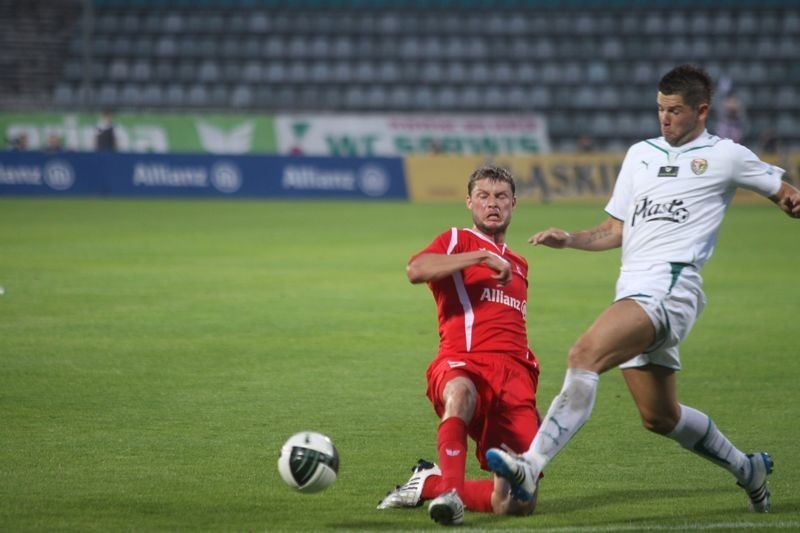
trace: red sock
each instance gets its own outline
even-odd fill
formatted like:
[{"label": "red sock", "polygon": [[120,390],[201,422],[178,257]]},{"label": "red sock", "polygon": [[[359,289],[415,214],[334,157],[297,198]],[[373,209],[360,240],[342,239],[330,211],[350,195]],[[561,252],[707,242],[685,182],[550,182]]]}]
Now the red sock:
[{"label": "red sock", "polygon": [[484,480],[466,480],[459,494],[466,508],[472,511],[476,512],[493,513],[491,498],[494,488],[494,482],[491,478]]},{"label": "red sock", "polygon": [[463,420],[457,417],[450,417],[441,423],[438,429],[437,443],[439,459],[439,465],[442,471],[441,493],[455,488],[460,495],[464,485],[467,454],[467,425]]},{"label": "red sock", "polygon": [[[491,498],[494,488],[494,482],[491,478],[486,480],[465,480],[462,489],[458,492],[465,506],[471,511],[476,512],[493,513]],[[421,495],[421,500],[430,500],[435,498],[445,492],[442,476],[431,475],[426,480]]]}]

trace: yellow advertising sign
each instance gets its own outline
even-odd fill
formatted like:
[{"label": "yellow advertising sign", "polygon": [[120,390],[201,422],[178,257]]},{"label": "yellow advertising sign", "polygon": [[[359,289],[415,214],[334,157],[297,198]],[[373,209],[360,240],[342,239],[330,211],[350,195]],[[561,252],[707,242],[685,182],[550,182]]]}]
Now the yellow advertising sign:
[{"label": "yellow advertising sign", "polygon": [[[574,201],[579,200],[604,201],[609,199],[625,153],[568,154],[568,153],[544,155],[496,156],[492,157],[432,155],[406,156],[405,160],[408,192],[410,200],[421,202],[444,201],[462,201],[466,196],[466,184],[468,176],[478,167],[485,164],[492,164],[509,168],[514,175],[517,187],[517,198],[545,202],[564,200]],[[787,170],[786,180],[797,185],[800,174],[800,153],[781,156],[773,155],[764,156],[764,160]],[[746,201],[759,196],[741,189],[736,197],[737,201]]]},{"label": "yellow advertising sign", "polygon": [[479,165],[492,164],[509,168],[515,177],[518,198],[547,202],[562,199],[606,199],[611,194],[624,154],[609,154],[563,154],[520,156],[497,156],[490,158],[476,156],[468,157],[428,155],[428,156],[406,156],[406,171],[409,196],[413,201],[445,201],[460,200],[466,197],[466,179]]}]

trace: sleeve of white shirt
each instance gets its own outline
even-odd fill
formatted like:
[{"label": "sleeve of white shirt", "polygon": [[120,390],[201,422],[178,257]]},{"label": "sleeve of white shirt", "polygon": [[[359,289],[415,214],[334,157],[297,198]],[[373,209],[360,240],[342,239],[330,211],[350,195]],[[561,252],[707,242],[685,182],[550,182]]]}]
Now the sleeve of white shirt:
[{"label": "sleeve of white shirt", "polygon": [[607,204],[605,210],[609,215],[619,220],[625,220],[627,215],[628,210],[632,202],[631,195],[631,190],[633,175],[637,165],[642,163],[637,160],[635,146],[632,146],[628,151],[624,159],[613,190],[612,195]]},{"label": "sleeve of white shirt", "polygon": [[734,181],[737,185],[768,197],[777,193],[781,185],[781,178],[786,170],[762,161],[749,149],[734,142],[732,146],[733,156]]}]

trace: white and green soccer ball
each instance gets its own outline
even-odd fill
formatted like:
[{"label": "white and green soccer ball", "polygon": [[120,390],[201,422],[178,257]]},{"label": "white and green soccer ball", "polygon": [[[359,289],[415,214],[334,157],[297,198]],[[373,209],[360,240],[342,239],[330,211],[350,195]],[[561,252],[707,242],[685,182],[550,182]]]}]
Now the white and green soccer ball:
[{"label": "white and green soccer ball", "polygon": [[339,463],[339,455],[331,440],[323,434],[313,431],[304,431],[291,436],[282,447],[280,456],[278,460],[278,470],[282,478],[291,488],[303,493],[316,493],[328,488],[337,478]]}]

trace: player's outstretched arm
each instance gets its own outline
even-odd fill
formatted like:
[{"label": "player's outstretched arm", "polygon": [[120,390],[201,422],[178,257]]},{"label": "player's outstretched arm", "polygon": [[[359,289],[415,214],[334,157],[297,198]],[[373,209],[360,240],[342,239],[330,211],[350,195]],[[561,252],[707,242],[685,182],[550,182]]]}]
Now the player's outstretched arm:
[{"label": "player's outstretched arm", "polygon": [[799,190],[787,182],[782,182],[779,192],[769,198],[783,211],[789,216],[793,218],[800,218],[800,190]]},{"label": "player's outstretched arm", "polygon": [[543,245],[554,248],[571,248],[592,251],[600,251],[620,247],[622,242],[623,221],[610,217],[594,228],[578,232],[570,233],[558,228],[551,228],[537,233],[529,239],[529,243],[535,245]]},{"label": "player's outstretched arm", "polygon": [[498,255],[486,250],[475,251],[448,255],[447,254],[429,253],[422,254],[413,259],[407,266],[406,270],[409,281],[414,284],[435,281],[445,278],[467,267],[479,264],[485,264],[497,273],[493,276],[501,286],[507,284],[512,276],[512,269],[510,263]]}]

